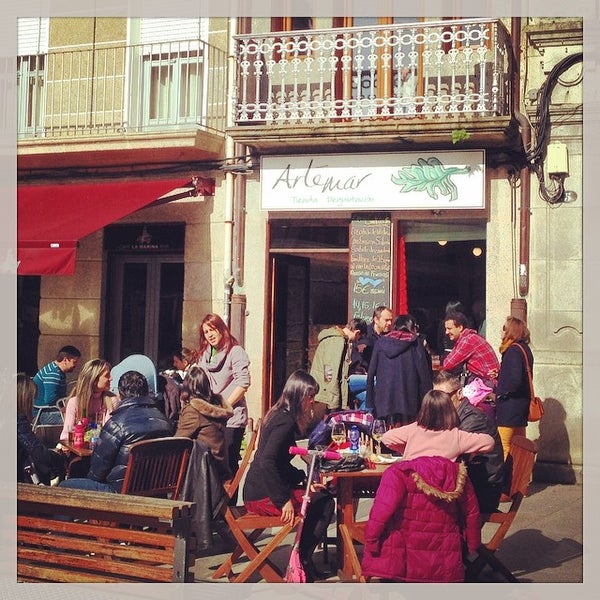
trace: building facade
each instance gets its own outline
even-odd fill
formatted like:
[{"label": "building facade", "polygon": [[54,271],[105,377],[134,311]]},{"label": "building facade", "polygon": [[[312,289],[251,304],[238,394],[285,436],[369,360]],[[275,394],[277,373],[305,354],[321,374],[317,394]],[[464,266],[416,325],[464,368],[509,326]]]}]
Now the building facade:
[{"label": "building facade", "polygon": [[[184,20],[166,24],[153,19],[54,19],[20,23],[18,179],[19,238],[21,366],[44,364],[62,343],[76,343],[87,357],[102,355],[114,362],[133,352],[146,352],[164,369],[177,347],[198,345],[198,324],[208,311],[223,314],[250,355],[252,383],[248,396],[251,415],[257,417],[275,400],[289,372],[309,366],[318,330],[358,315],[369,318],[375,305],[389,304],[396,314],[414,312],[434,351],[442,354],[438,327],[446,302],[457,298],[467,305],[493,347],[499,347],[501,326],[508,313],[526,318],[532,333],[536,393],[545,400],[545,419],[527,429],[540,446],[536,477],[571,482],[582,464],[582,129],[582,19],[271,18]],[[37,214],[46,205],[41,229]]]}]

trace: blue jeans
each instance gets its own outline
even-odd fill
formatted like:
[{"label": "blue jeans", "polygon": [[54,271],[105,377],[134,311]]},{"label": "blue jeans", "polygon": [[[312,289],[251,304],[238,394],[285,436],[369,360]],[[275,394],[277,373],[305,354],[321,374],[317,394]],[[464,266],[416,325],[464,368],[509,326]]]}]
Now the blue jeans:
[{"label": "blue jeans", "polygon": [[353,374],[348,377],[349,395],[357,400],[357,404],[356,408],[360,410],[366,410],[367,380],[367,375]]},{"label": "blue jeans", "polygon": [[115,489],[109,484],[100,482],[87,478],[70,478],[59,482],[59,488],[79,489],[91,491],[107,492],[112,493],[117,493]]}]

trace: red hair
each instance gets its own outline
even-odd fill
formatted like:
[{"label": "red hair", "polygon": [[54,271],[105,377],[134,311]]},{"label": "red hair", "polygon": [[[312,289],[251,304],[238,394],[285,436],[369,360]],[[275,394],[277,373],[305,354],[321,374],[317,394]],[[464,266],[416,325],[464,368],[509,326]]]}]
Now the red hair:
[{"label": "red hair", "polygon": [[204,325],[208,325],[209,327],[218,331],[222,337],[218,350],[224,350],[226,353],[230,351],[233,346],[240,345],[236,339],[231,333],[228,327],[221,317],[214,313],[210,313],[205,316],[200,325],[199,330],[200,337],[199,348],[199,353],[203,354],[209,344],[204,334],[203,329]]}]

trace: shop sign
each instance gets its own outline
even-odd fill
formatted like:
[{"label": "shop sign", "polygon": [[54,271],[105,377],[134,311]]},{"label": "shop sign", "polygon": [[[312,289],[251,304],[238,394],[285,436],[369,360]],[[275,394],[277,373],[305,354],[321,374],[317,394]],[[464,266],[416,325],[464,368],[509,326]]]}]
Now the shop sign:
[{"label": "shop sign", "polygon": [[397,210],[485,209],[485,151],[470,151],[439,151],[411,153],[379,153],[355,154],[263,156],[261,161],[261,209],[270,211]]}]

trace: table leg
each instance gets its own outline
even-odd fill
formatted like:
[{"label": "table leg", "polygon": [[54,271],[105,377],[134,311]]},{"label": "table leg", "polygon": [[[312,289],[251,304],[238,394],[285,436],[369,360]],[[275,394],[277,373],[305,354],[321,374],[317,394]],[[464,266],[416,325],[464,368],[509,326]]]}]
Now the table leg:
[{"label": "table leg", "polygon": [[354,522],[353,489],[353,484],[351,479],[347,478],[338,478],[337,482],[338,490],[338,511],[337,515],[338,523],[337,540],[338,574],[341,581],[352,581],[352,573],[351,556],[344,540],[341,536],[339,530],[339,524],[343,523],[347,525]]}]

